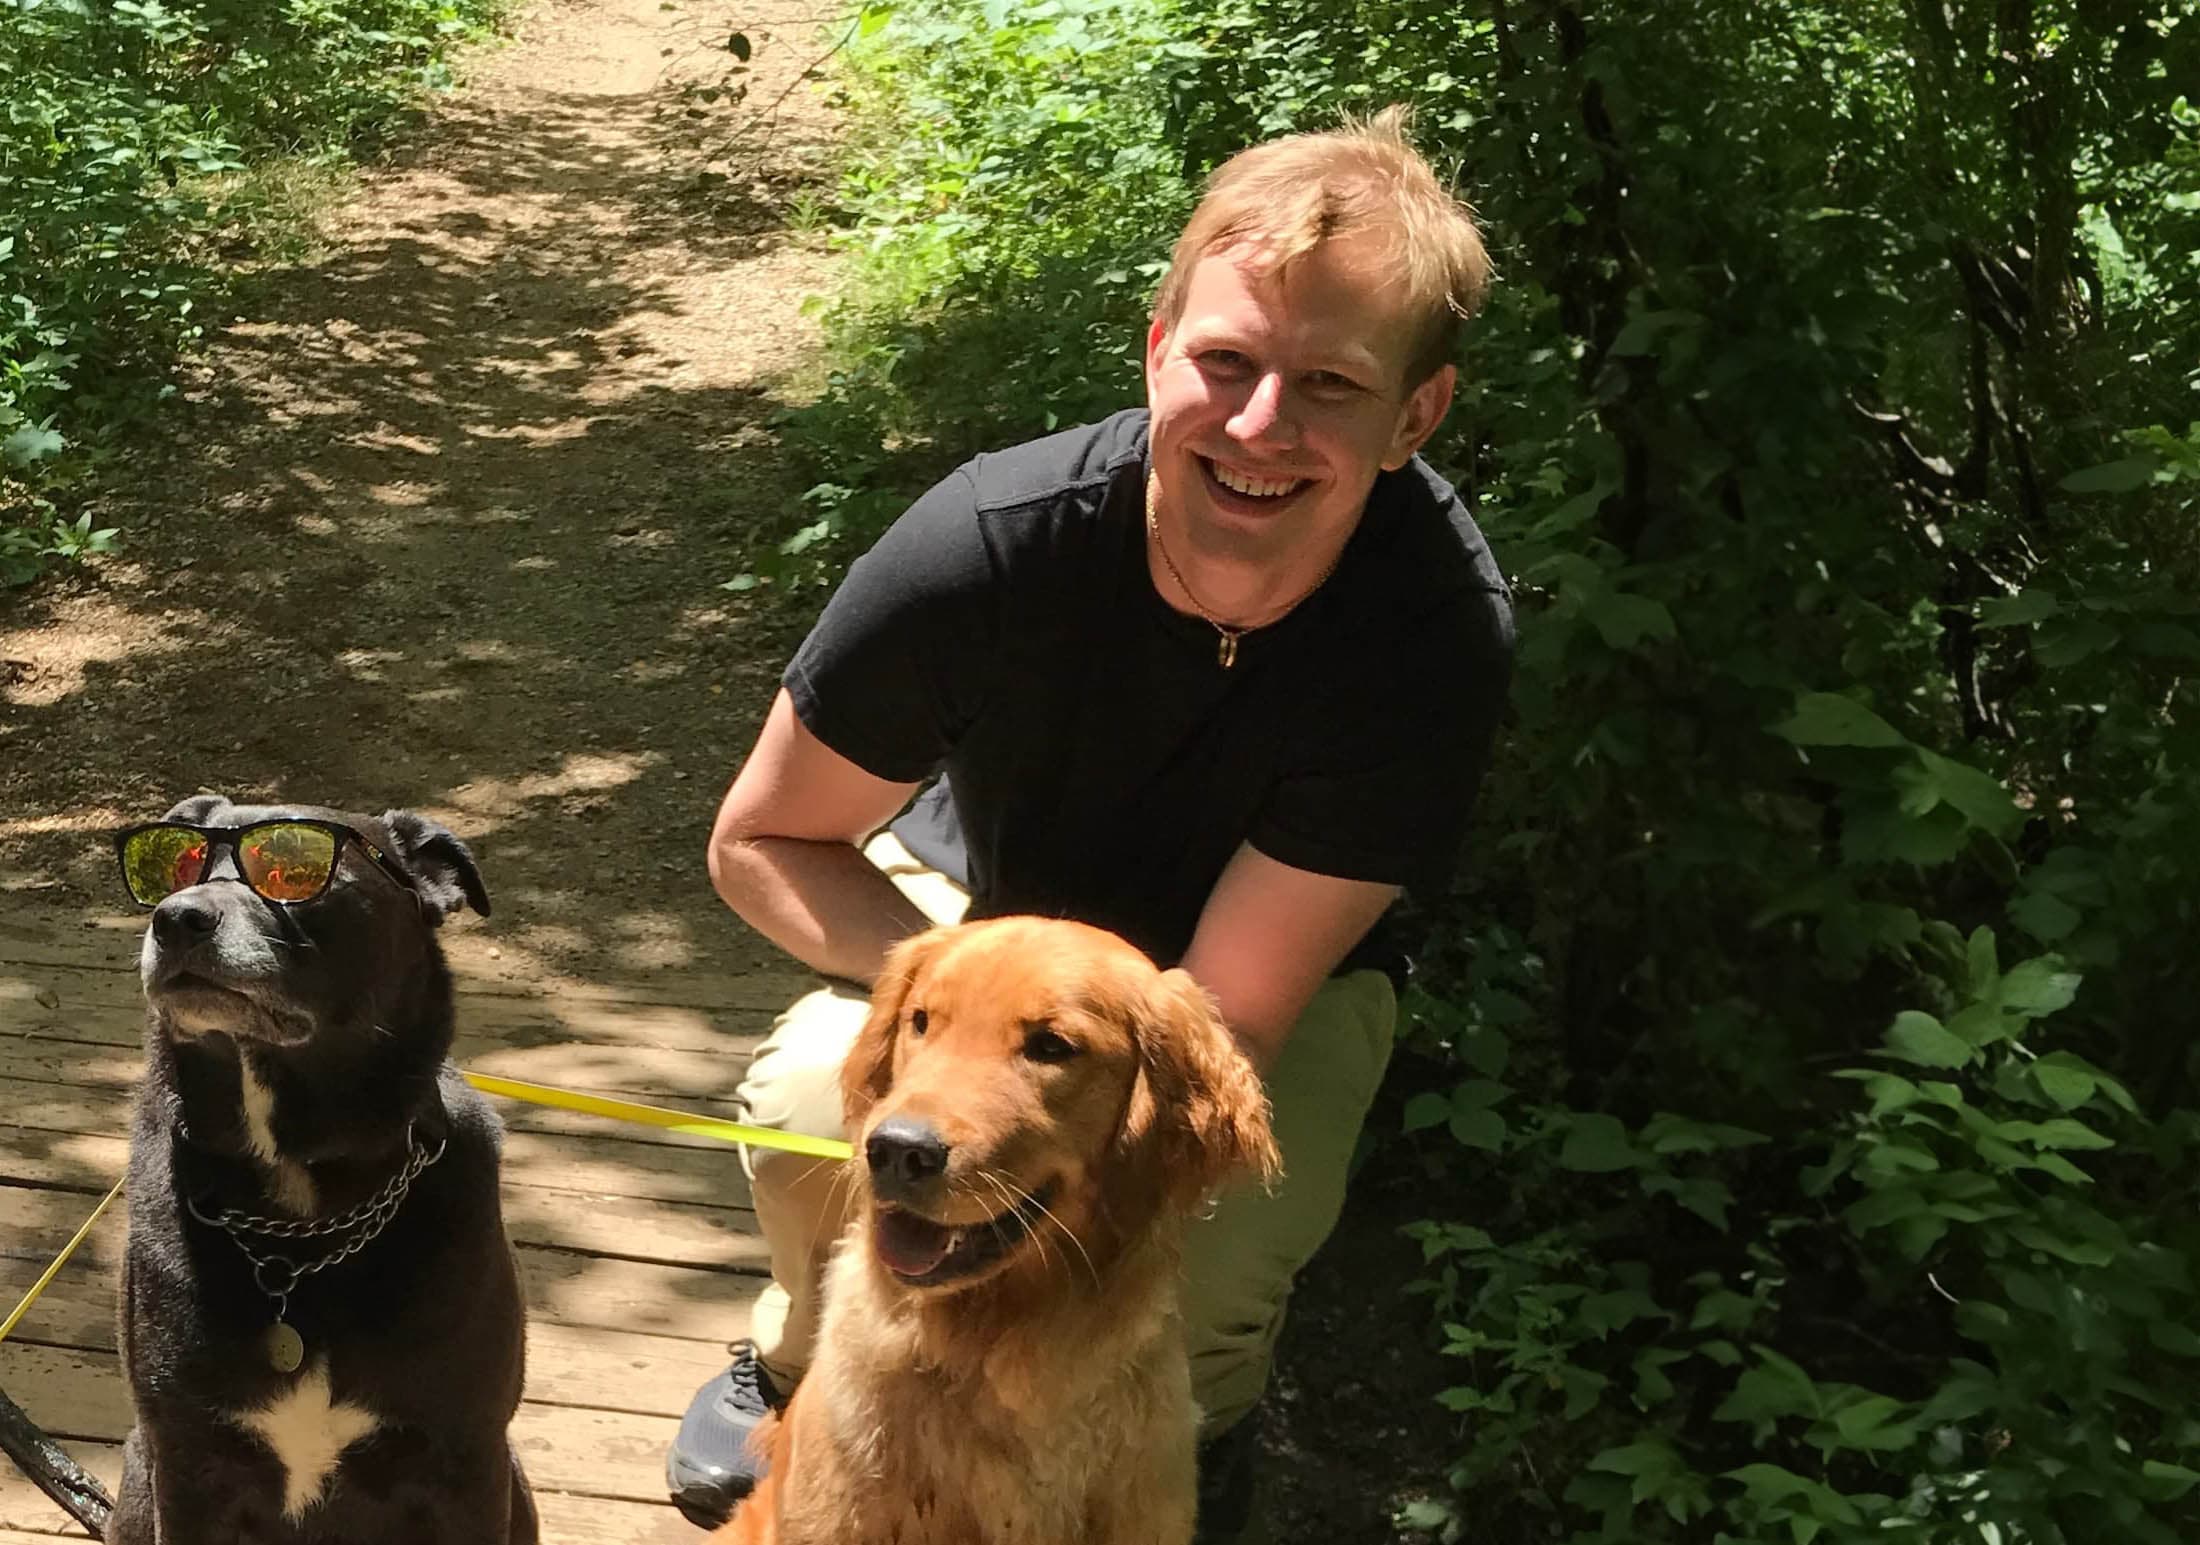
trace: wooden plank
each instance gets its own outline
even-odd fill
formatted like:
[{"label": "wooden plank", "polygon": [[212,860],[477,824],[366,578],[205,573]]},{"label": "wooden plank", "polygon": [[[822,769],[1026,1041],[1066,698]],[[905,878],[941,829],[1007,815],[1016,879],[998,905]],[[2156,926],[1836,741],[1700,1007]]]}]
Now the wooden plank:
[{"label": "wooden plank", "polygon": [[[544,1545],[699,1545],[703,1537],[666,1502],[617,1499],[556,1490],[534,1481]],[[0,1545],[53,1545],[57,1539],[84,1539],[88,1535],[9,1464],[0,1463]],[[118,1481],[121,1465],[119,1444],[63,1443],[64,1447],[112,1490]]]},{"label": "wooden plank", "polygon": [[[728,1270],[645,1258],[651,1241],[647,1238],[617,1241],[628,1253],[599,1255],[523,1243],[516,1250],[531,1316],[536,1320],[584,1328],[722,1342],[745,1329],[748,1305],[761,1285],[769,1261],[760,1239],[750,1239],[724,1253],[742,1263]],[[124,1237],[123,1204],[118,1203],[98,1225],[47,1293],[31,1309],[17,1333],[27,1339],[74,1344],[102,1344],[105,1333],[87,1329],[111,1314]],[[93,1199],[85,1194],[0,1186],[0,1296],[9,1304],[31,1284],[90,1211]]]},{"label": "wooden plank", "polygon": [[[765,1279],[635,1262],[523,1250],[519,1254],[528,1301],[530,1345],[543,1349],[531,1366],[531,1391],[544,1400],[606,1404],[671,1415],[684,1408],[660,1405],[674,1397],[664,1394],[637,1399],[656,1386],[651,1357],[679,1370],[665,1379],[690,1391],[702,1380],[688,1377],[698,1365],[713,1373],[723,1365],[725,1342],[747,1330],[750,1306]],[[86,1264],[79,1256],[42,1295],[10,1338],[24,1343],[95,1350],[113,1350],[119,1274],[112,1266]],[[30,1286],[44,1262],[0,1261],[0,1298],[10,1305]],[[591,1343],[610,1349],[610,1363],[582,1354]],[[616,1388],[625,1392],[614,1400],[605,1393]]]},{"label": "wooden plank", "polygon": [[[652,1502],[664,1496],[663,1455],[678,1427],[678,1416],[523,1401],[511,1427],[513,1444],[530,1476],[548,1489]],[[120,1444],[134,1419],[117,1357],[111,1353],[53,1349],[10,1342],[0,1344],[0,1384],[33,1420],[58,1439]]]},{"label": "wooden plank", "polygon": [[[461,1036],[453,1050],[461,1067],[571,1089],[602,1093],[719,1115],[735,1110],[734,1093],[744,1076],[754,1040],[731,1036],[719,1053],[564,1043],[525,1047]],[[143,1063],[138,1049],[44,1038],[0,1037],[0,1078],[126,1090],[136,1079]]]},{"label": "wooden plank", "polygon": [[[638,1143],[602,1137],[507,1132],[502,1180],[506,1188],[562,1191],[580,1194],[748,1208],[751,1204],[747,1178],[733,1149],[722,1145],[714,1151]],[[78,1130],[50,1130],[35,1120],[14,1128],[0,1128],[0,1182],[28,1182],[80,1190],[103,1189],[122,1173],[127,1157],[127,1139]],[[107,1123],[108,1131],[119,1130],[119,1120]],[[17,1085],[33,1089],[66,1086]]]},{"label": "wooden plank", "polygon": [[[737,1008],[772,1014],[823,981],[813,973],[783,961],[734,974],[690,965],[631,975],[600,973],[581,978],[554,970],[473,919],[445,932],[442,942],[461,997],[517,999],[549,999],[615,1004],[654,1004],[712,1010]],[[37,979],[40,973],[90,971],[126,978],[133,992],[146,922],[144,912],[108,914],[87,920],[71,907],[41,911],[15,894],[0,897],[0,981]]]},{"label": "wooden plank", "polygon": [[[507,1188],[504,1198],[505,1228],[514,1245],[652,1261],[721,1272],[761,1272],[769,1262],[750,1211],[729,1206],[672,1202],[531,1188]],[[9,1257],[57,1253],[112,1180],[89,1189],[61,1189],[0,1183],[0,1224]],[[108,1226],[125,1208],[120,1201],[77,1254],[81,1262],[111,1266],[119,1260],[124,1232]]]},{"label": "wooden plank", "polygon": [[[696,1388],[723,1369],[728,1357],[724,1336],[708,1340],[569,1326],[535,1318],[529,1323],[527,1398],[548,1404],[591,1407],[678,1418]],[[23,1347],[25,1357],[57,1357],[65,1353],[115,1355],[117,1344],[113,1288],[102,1281],[66,1287],[58,1280],[37,1305],[41,1319],[29,1321],[0,1346],[0,1360]],[[21,1398],[21,1386],[4,1372],[8,1364],[0,1361],[0,1385]]]},{"label": "wooden plank", "polygon": [[[457,1022],[464,1033],[525,1045],[553,1039],[710,1051],[722,1050],[729,1037],[756,1037],[768,1032],[772,1019],[808,987],[761,1007],[750,1005],[704,1005],[664,1004],[575,992],[548,996],[461,992],[456,1003]],[[75,967],[0,967],[0,1033],[137,1046],[142,1036],[145,1011],[136,974]]]},{"label": "wooden plank", "polygon": [[[513,1141],[506,1150],[519,1162],[583,1163],[570,1149],[534,1149],[516,1138],[520,1133],[586,1139],[588,1152],[599,1165],[664,1174],[678,1199],[698,1200],[682,1177],[717,1174],[719,1161],[730,1157],[730,1145],[713,1139],[499,1098],[492,1101]],[[128,1131],[131,1095],[127,1086],[78,1084],[0,1077],[0,1174],[7,1170],[6,1156],[17,1147],[14,1131],[115,1136]],[[622,1150],[645,1146],[694,1150],[717,1159],[633,1154]],[[736,1172],[725,1181],[728,1199],[746,1205],[745,1177]],[[0,1061],[6,1058],[7,1044],[0,1041]],[[638,1189],[628,1194],[659,1194]],[[736,1107],[715,1114],[737,1114]]]}]

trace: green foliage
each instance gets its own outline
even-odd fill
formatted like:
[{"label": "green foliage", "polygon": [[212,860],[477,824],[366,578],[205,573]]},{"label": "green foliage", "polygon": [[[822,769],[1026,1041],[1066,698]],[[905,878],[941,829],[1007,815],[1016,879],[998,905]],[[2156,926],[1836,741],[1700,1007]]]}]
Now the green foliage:
[{"label": "green foliage", "polygon": [[1902,1537],[1989,1545],[2200,1538],[2193,1147],[2200,1134],[2192,1012],[2200,899],[2200,118],[2200,5],[1645,0],[906,0],[857,53],[858,147],[846,183],[862,280],[830,315],[835,374],[793,432],[818,467],[793,583],[818,584],[919,485],[961,455],[1137,400],[1146,292],[1203,171],[1244,142],[1398,99],[1417,103],[1422,144],[1478,201],[1503,277],[1468,337],[1457,406],[1431,456],[1475,499],[1521,604],[1515,715],[1458,892],[1440,907],[1403,1073],[1412,1082],[1387,1161],[1427,1174],[1426,1295],[1454,1381],[1457,1505],[1421,1502],[1402,1521],[1452,1538],[1776,1542]]},{"label": "green foliage", "polygon": [[49,497],[96,458],[103,435],[159,398],[166,357],[198,338],[202,315],[221,284],[213,250],[255,214],[255,171],[277,158],[326,157],[358,146],[421,89],[447,83],[446,53],[494,16],[497,0],[177,0],[0,0],[0,73],[9,83],[0,114],[0,583],[21,583],[49,556],[73,557],[104,549],[87,526],[60,518]]}]

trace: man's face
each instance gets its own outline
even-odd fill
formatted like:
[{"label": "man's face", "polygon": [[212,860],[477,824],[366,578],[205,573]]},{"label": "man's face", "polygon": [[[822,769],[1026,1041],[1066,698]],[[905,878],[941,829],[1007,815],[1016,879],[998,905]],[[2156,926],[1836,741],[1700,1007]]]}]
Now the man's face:
[{"label": "man's face", "polygon": [[1207,255],[1193,271],[1180,318],[1172,327],[1156,320],[1149,334],[1147,369],[1152,451],[1164,511],[1198,557],[1276,565],[1308,551],[1334,551],[1356,525],[1377,472],[1402,466],[1434,430],[1450,403],[1454,374],[1449,364],[1410,389],[1406,379],[1416,338],[1400,286],[1379,267],[1379,243],[1367,233],[1326,242],[1277,276],[1246,265],[1242,248]]}]

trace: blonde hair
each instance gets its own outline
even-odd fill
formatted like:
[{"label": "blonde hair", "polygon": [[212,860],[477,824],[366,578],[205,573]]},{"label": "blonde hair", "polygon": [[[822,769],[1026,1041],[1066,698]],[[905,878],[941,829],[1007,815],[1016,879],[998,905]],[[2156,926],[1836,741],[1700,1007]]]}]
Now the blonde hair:
[{"label": "blonde hair", "polygon": [[1153,316],[1168,328],[1180,320],[1195,266],[1224,248],[1246,247],[1262,270],[1277,275],[1328,240],[1368,230],[1387,233],[1411,309],[1422,317],[1407,384],[1416,386],[1451,358],[1460,324],[1483,303],[1493,273],[1473,212],[1447,190],[1409,140],[1410,108],[1393,104],[1365,121],[1348,118],[1335,131],[1289,135],[1242,151],[1217,168],[1179,239],[1154,301]]}]

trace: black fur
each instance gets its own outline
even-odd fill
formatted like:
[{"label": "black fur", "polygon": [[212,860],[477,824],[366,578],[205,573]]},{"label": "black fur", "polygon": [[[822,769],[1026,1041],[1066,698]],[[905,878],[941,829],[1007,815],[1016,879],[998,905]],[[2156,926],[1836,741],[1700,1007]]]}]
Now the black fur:
[{"label": "black fur", "polygon": [[[506,1435],[523,1380],[524,1316],[516,1266],[498,1212],[499,1122],[447,1060],[453,1027],[451,980],[432,929],[462,903],[486,913],[488,900],[472,856],[454,835],[408,811],[370,818],[310,807],[238,807],[208,795],[175,806],[170,818],[224,826],[289,814],[338,820],[370,836],[416,883],[404,889],[352,847],[326,893],[305,906],[274,907],[237,881],[231,861],[156,908],[140,962],[148,1002],[147,1067],[136,1106],[128,1179],[130,1218],[121,1305],[122,1355],[136,1413],[108,1541],[133,1545],[533,1545],[538,1530],[531,1495]],[[285,1317],[305,1340],[307,1366],[298,1376],[274,1371],[263,1348],[271,1310],[235,1240],[190,1216],[184,1202],[281,1216],[279,1171],[309,1180],[314,1216],[334,1215],[375,1194],[405,1161],[408,1124],[443,1158],[421,1172],[387,1229],[353,1257],[299,1280]],[[262,1439],[235,1419],[291,1391],[324,1358],[333,1399],[367,1410],[380,1425],[345,1451],[317,1500],[296,1518],[285,1517],[285,1470]],[[271,1094],[275,1166],[255,1155],[243,1102],[245,1064]]]}]

